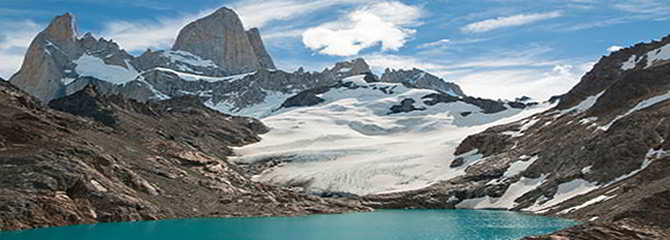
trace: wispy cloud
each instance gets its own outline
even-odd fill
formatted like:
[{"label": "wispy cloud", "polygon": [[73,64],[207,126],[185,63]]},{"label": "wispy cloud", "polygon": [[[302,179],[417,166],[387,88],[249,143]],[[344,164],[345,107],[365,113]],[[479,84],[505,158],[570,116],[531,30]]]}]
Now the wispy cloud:
[{"label": "wispy cloud", "polygon": [[397,50],[405,45],[409,37],[413,35],[415,31],[412,27],[420,25],[419,19],[423,13],[419,7],[407,5],[400,2],[383,2],[365,6],[352,12],[337,21],[329,22],[309,29],[302,34],[304,46],[323,54],[341,56],[349,56],[358,54],[361,50],[381,44],[382,51],[393,50]]},{"label": "wispy cloud", "polygon": [[32,40],[43,27],[32,21],[27,20],[25,21],[8,21],[0,22],[0,29],[4,29],[0,33],[0,59],[2,59],[2,64],[0,64],[0,76],[8,80],[9,77],[14,73],[18,71],[22,62],[27,49]]},{"label": "wispy cloud", "polygon": [[617,9],[631,13],[637,14],[639,15],[636,17],[656,20],[666,20],[670,19],[670,5],[667,0],[627,0],[612,5]]},{"label": "wispy cloud", "polygon": [[494,18],[472,23],[469,24],[461,28],[461,31],[471,33],[478,33],[490,31],[497,29],[509,27],[518,26],[524,25],[539,21],[555,18],[562,16],[561,12],[553,11],[554,12],[539,13],[525,14],[521,14],[503,17]]},{"label": "wispy cloud", "polygon": [[453,41],[449,39],[441,39],[439,40],[422,44],[416,47],[419,49],[430,48],[443,46],[447,45]]},{"label": "wispy cloud", "polygon": [[243,0],[233,4],[233,8],[239,13],[244,23],[248,27],[263,27],[272,21],[281,20],[288,20],[298,18],[329,7],[345,4],[362,4],[372,1],[366,0],[322,0],[312,1],[290,0]]}]

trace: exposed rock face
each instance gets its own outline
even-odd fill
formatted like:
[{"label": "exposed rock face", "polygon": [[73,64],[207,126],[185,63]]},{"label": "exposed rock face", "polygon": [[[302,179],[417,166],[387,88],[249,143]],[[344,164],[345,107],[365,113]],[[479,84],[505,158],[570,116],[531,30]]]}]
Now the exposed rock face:
[{"label": "exposed rock face", "polygon": [[32,42],[29,47],[20,70],[9,80],[15,85],[46,103],[50,100],[67,95],[66,86],[78,78],[86,76],[87,72],[77,72],[78,65],[76,61],[85,55],[109,65],[129,70],[134,67],[128,63],[133,57],[124,51],[115,43],[101,38],[96,40],[90,33],[85,35],[81,38],[77,38],[76,26],[74,20],[74,15],[68,14],[56,17],[45,30],[38,34]]},{"label": "exposed rock face", "polygon": [[172,49],[186,51],[192,53],[205,59],[211,60],[228,72],[234,74],[245,73],[255,71],[262,67],[269,67],[274,68],[274,64],[264,48],[257,29],[246,32],[240,19],[236,13],[232,10],[227,8],[221,8],[212,14],[189,24],[181,30]]},{"label": "exposed rock face", "polygon": [[456,96],[466,96],[457,84],[447,82],[433,75],[421,70],[415,68],[411,70],[394,70],[386,69],[381,78],[382,83],[383,82],[402,83],[408,87],[428,89],[439,91],[446,94],[450,94]]},{"label": "exposed rock face", "polygon": [[[47,28],[36,36],[36,38],[31,42],[19,72],[10,78],[11,82],[41,100],[48,100],[63,95],[61,90],[62,86],[61,80],[65,74],[63,70],[73,57],[79,53],[76,43],[76,31],[74,28],[74,18],[70,13],[54,18]],[[57,47],[53,46],[58,43]]]},{"label": "exposed rock face", "polygon": [[413,99],[403,99],[400,104],[392,106],[391,106],[389,114],[400,113],[404,113],[408,112],[425,110],[425,108],[421,108],[421,107],[418,108],[413,105],[417,102]]},{"label": "exposed rock face", "polygon": [[257,134],[268,130],[258,121],[250,118],[228,116],[204,107],[198,97],[181,97],[149,104],[140,103],[117,96],[101,96],[92,86],[49,105],[69,113],[57,111],[45,107],[37,100],[6,82],[0,82],[0,152],[0,176],[0,230],[8,230],[102,222],[149,220],[170,218],[289,215],[336,212],[367,209],[351,201],[327,199],[303,195],[281,188],[255,183],[238,172],[225,158],[231,154],[230,146],[238,146],[259,141]]},{"label": "exposed rock face", "polygon": [[328,72],[336,76],[341,79],[356,75],[365,74],[371,72],[369,65],[365,61],[365,60],[361,58],[357,58],[350,61],[340,62],[336,63],[333,67],[324,71],[324,73]]},{"label": "exposed rock face", "polygon": [[248,38],[261,67],[269,69],[274,69],[276,68],[272,59],[265,48],[264,44],[262,40],[258,28],[253,28],[246,31]]}]

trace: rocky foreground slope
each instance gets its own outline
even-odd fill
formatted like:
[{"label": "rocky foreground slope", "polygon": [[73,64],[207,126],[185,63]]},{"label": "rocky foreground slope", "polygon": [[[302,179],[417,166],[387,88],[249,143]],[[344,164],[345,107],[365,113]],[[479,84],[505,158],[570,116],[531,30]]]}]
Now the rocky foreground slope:
[{"label": "rocky foreground slope", "polygon": [[367,209],[351,201],[322,199],[251,181],[225,160],[231,153],[230,146],[239,146],[259,141],[257,134],[267,131],[263,124],[251,118],[229,116],[206,108],[198,97],[184,97],[148,104],[141,103],[118,96],[100,96],[91,85],[71,96],[53,101],[46,107],[32,97],[5,81],[0,82],[0,176],[0,230],[7,230],[86,223],[121,221],[150,220],[168,218],[286,215],[350,211]]}]

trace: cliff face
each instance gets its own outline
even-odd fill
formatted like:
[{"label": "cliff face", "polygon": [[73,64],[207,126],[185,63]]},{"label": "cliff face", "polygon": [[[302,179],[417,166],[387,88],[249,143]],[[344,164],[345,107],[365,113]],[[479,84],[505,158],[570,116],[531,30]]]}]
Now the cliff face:
[{"label": "cliff face", "polygon": [[172,49],[186,51],[206,59],[213,61],[231,74],[236,74],[250,72],[257,70],[262,67],[267,68],[274,68],[273,62],[264,48],[257,29],[246,31],[239,17],[233,10],[226,8],[221,8],[212,14],[189,24],[181,30]]},{"label": "cliff face", "polygon": [[[28,49],[20,70],[10,78],[10,82],[39,99],[45,103],[53,99],[64,96],[68,93],[66,87],[80,77],[91,77],[104,75],[109,82],[123,82],[132,80],[138,73],[130,63],[133,57],[119,48],[118,44],[102,38],[96,39],[89,33],[78,39],[74,16],[68,13],[53,19],[49,26],[35,37]],[[126,74],[128,79],[123,79]]]},{"label": "cliff face", "polygon": [[48,100],[63,95],[61,90],[62,86],[61,80],[65,75],[64,70],[66,66],[80,51],[76,43],[76,31],[74,28],[74,18],[70,13],[65,15],[56,17],[45,30],[38,34],[31,43],[24,58],[23,64],[19,72],[10,78],[11,82],[41,100]]},{"label": "cliff face", "polygon": [[260,66],[267,69],[274,69],[276,68],[273,61],[271,57],[265,48],[264,44],[262,40],[258,28],[252,28],[246,32],[255,54],[257,56]]},{"label": "cliff face", "polygon": [[6,82],[0,82],[0,144],[0,175],[4,176],[0,184],[0,230],[7,230],[101,222],[148,220],[169,218],[287,215],[335,212],[366,209],[353,202],[321,199],[303,195],[281,188],[256,183],[241,174],[225,158],[231,154],[230,146],[238,146],[259,141],[257,134],[268,131],[259,121],[249,118],[229,116],[206,108],[198,97],[184,97],[148,104],[141,103],[118,96],[101,96],[93,86],[85,86],[83,90],[48,104],[59,112],[43,106],[34,98]]}]

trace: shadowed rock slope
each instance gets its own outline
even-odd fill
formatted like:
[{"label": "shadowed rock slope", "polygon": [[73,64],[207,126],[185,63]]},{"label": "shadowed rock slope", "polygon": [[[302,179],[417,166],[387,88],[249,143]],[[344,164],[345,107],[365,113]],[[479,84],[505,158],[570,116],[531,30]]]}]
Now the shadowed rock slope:
[{"label": "shadowed rock slope", "polygon": [[366,209],[352,202],[329,200],[298,194],[281,188],[255,183],[238,173],[237,169],[225,160],[232,153],[230,148],[259,141],[258,134],[266,131],[265,125],[253,119],[226,115],[206,108],[197,97],[182,97],[150,104],[145,104],[115,96],[102,97],[90,86],[68,97],[51,102],[49,106],[66,112],[53,110],[42,105],[37,100],[7,82],[0,81],[0,149],[0,223],[0,230],[9,230],[99,222],[150,220],[170,218],[286,215],[328,213]]}]

